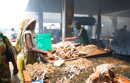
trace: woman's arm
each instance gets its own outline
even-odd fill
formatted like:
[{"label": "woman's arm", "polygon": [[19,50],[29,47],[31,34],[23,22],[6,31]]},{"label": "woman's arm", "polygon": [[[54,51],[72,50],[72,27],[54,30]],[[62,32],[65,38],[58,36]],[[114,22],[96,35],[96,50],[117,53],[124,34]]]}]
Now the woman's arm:
[{"label": "woman's arm", "polygon": [[[16,55],[16,50],[15,49],[10,42],[7,37],[3,37],[5,38],[5,41],[7,45],[11,50],[13,54],[12,58],[14,58]],[[12,63],[14,67],[14,74],[15,76],[18,72],[17,65],[15,59],[11,61],[13,62]]]},{"label": "woman's arm", "polygon": [[16,50],[12,45],[11,43],[5,35],[4,37],[5,41],[8,47],[10,48],[14,55],[16,55]]},{"label": "woman's arm", "polygon": [[36,37],[38,33],[37,33],[33,35],[33,38],[37,38]]},{"label": "woman's arm", "polygon": [[52,57],[51,55],[53,55],[47,51],[40,50],[36,48],[33,48],[33,44],[31,38],[32,37],[30,33],[26,34],[25,38],[26,36],[26,42],[28,50],[34,52],[46,55],[47,53],[48,57],[50,55]]},{"label": "woman's arm", "polygon": [[73,37],[69,37],[64,39],[63,42],[65,41],[76,40],[80,38],[83,32],[83,29],[81,29],[78,35],[79,36]]},{"label": "woman's arm", "polygon": [[68,37],[67,39],[66,37],[63,41],[63,42],[66,41],[77,40],[79,38],[75,37]]}]

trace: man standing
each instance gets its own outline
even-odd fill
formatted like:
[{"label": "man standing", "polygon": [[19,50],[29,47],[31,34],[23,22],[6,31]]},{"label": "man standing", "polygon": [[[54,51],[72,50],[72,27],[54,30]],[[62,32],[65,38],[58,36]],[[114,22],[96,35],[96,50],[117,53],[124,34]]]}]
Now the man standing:
[{"label": "man standing", "polygon": [[77,30],[79,30],[79,32],[78,36],[65,38],[63,41],[64,43],[64,41],[77,40],[79,39],[79,43],[83,44],[84,45],[88,45],[89,43],[89,38],[87,33],[85,29],[84,28],[83,26],[82,28],[79,21],[75,21],[75,25],[74,25]]},{"label": "man standing", "polygon": [[15,39],[15,33],[14,28],[11,28],[11,40]]}]

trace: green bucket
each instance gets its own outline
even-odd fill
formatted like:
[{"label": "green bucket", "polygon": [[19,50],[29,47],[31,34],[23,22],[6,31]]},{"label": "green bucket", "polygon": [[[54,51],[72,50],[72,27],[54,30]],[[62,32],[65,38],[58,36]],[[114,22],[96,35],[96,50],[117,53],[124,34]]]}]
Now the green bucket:
[{"label": "green bucket", "polygon": [[52,49],[52,43],[51,38],[51,34],[38,34],[36,37],[38,48],[38,49],[46,51],[51,51]]}]

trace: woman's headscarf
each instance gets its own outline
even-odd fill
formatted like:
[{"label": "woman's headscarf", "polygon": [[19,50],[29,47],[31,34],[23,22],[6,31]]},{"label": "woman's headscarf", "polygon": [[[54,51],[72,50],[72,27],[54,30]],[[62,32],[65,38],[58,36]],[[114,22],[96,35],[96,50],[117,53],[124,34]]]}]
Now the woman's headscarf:
[{"label": "woman's headscarf", "polygon": [[[31,18],[27,18],[29,19],[26,19],[23,21],[22,22],[20,25],[20,34],[18,35],[15,48],[16,48],[19,53],[21,49],[19,48],[21,48],[20,45],[21,44],[23,43],[23,40],[22,42],[24,33],[28,27],[32,22],[36,22],[36,20]],[[34,30],[33,29],[33,31],[34,31]]]}]

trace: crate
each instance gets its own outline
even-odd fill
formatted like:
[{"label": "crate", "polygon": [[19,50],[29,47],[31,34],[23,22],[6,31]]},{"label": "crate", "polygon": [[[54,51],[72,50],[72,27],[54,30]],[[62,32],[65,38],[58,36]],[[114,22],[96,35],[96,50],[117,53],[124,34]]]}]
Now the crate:
[{"label": "crate", "polygon": [[46,51],[51,51],[52,49],[52,43],[51,38],[51,34],[50,33],[48,34],[38,34],[36,37],[38,48],[38,49]]}]

